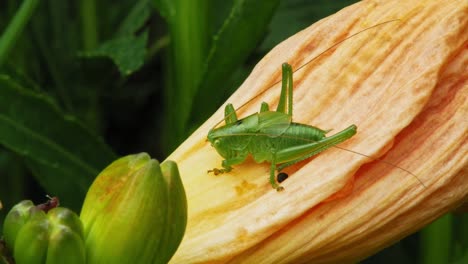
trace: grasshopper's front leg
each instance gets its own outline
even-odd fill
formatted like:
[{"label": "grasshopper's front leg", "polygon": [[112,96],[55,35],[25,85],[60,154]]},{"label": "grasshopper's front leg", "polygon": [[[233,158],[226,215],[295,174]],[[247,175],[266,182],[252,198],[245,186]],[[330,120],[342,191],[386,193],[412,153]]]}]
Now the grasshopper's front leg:
[{"label": "grasshopper's front leg", "polygon": [[208,173],[212,173],[211,172],[215,175],[224,174],[222,173],[230,172],[232,169],[232,165],[240,164],[244,162],[247,157],[247,154],[243,155],[240,155],[236,157],[228,159],[223,160],[222,163],[222,169],[214,168],[212,170],[208,170]]}]

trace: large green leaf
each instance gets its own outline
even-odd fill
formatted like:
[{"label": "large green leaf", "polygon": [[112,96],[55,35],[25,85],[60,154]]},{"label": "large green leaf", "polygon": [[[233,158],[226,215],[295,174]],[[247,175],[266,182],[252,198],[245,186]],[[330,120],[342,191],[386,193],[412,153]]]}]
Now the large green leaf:
[{"label": "large green leaf", "polygon": [[[271,19],[280,0],[237,0],[234,4],[229,15],[224,22],[218,33],[213,37],[213,41],[198,91],[194,99],[194,103],[191,111],[192,115],[191,119],[198,123],[204,119],[215,110],[224,93],[222,89],[223,83],[238,66],[244,62],[255,47],[259,44],[260,40],[264,37]],[[199,103],[206,102],[206,98],[210,98],[213,104]]]},{"label": "large green leaf", "polygon": [[26,184],[27,180],[24,163],[21,158],[0,146],[0,200],[3,207],[3,211],[0,205],[0,227],[3,227],[3,220],[6,215],[11,207],[17,203],[25,198],[27,188]]},{"label": "large green leaf", "polygon": [[6,147],[24,157],[41,184],[50,194],[59,196],[66,205],[75,209],[79,208],[89,186],[97,174],[116,157],[106,144],[94,135],[72,116],[64,115],[49,97],[24,88],[6,75],[0,75],[0,143]]}]

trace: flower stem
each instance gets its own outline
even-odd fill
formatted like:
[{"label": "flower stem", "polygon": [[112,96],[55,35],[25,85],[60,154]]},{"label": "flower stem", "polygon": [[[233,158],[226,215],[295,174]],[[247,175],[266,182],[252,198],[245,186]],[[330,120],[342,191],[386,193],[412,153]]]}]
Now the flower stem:
[{"label": "flower stem", "polygon": [[206,0],[188,1],[177,0],[173,2],[176,11],[168,20],[170,35],[169,82],[167,82],[165,111],[167,115],[166,128],[167,144],[166,149],[168,152],[173,150],[188,134],[187,124],[192,104],[194,103],[192,100],[198,88],[198,84],[206,58],[208,37],[207,36],[207,19],[208,5]]},{"label": "flower stem", "polygon": [[98,42],[97,18],[96,13],[96,2],[93,0],[82,0],[80,3],[80,8],[82,28],[82,36],[83,46],[84,50],[90,50],[96,47]]},{"label": "flower stem", "polygon": [[450,262],[451,253],[452,245],[452,228],[453,218],[451,214],[447,214],[436,221],[421,231],[422,240],[421,241],[421,263],[425,264],[448,263]]},{"label": "flower stem", "polygon": [[4,64],[6,60],[11,49],[17,41],[18,38],[27,23],[30,19],[40,0],[25,0],[19,9],[1,37],[0,40],[0,67]]}]

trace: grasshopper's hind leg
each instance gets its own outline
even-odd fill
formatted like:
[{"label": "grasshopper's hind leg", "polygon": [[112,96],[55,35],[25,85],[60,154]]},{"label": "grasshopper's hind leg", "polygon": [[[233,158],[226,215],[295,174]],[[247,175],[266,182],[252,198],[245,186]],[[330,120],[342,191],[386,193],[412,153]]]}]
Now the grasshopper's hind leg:
[{"label": "grasshopper's hind leg", "polygon": [[331,147],[336,145],[350,138],[355,135],[357,131],[357,127],[354,125],[352,125],[347,128],[329,137],[324,138],[318,141],[287,149],[282,150],[277,152],[276,155],[277,160],[286,160],[292,156],[296,156],[297,158],[284,163],[278,166],[278,170],[279,172],[285,168],[308,158],[326,150]]},{"label": "grasshopper's hind leg", "polygon": [[293,107],[293,73],[291,65],[287,63],[283,63],[282,68],[282,86],[281,90],[280,99],[276,111],[279,112],[284,113],[292,117]]},{"label": "grasshopper's hind leg", "polygon": [[273,159],[270,166],[270,178],[269,178],[271,186],[279,192],[279,191],[283,191],[284,189],[283,187],[279,185],[276,181],[276,169],[277,171],[275,159]]}]

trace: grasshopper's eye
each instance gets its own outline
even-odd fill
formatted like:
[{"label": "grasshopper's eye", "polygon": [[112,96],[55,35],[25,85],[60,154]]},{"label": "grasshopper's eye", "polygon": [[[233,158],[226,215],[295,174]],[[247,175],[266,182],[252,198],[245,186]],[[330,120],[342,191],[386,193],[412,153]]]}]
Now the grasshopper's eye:
[{"label": "grasshopper's eye", "polygon": [[213,145],[216,147],[220,145],[220,141],[221,140],[217,139],[215,141],[214,139]]}]

